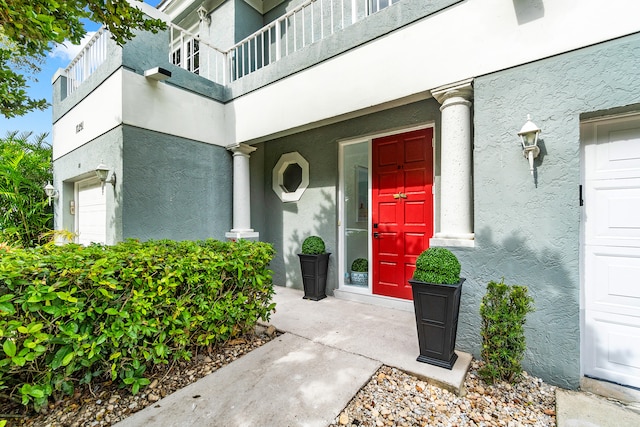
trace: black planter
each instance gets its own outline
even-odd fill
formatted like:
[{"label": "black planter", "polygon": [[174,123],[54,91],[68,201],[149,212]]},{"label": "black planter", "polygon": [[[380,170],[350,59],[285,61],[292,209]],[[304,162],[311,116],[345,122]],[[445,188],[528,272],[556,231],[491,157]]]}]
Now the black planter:
[{"label": "black planter", "polygon": [[304,299],[308,299],[317,301],[326,297],[326,284],[328,267],[329,253],[314,255],[298,254],[300,261],[302,273],[304,290]]},{"label": "black planter", "polygon": [[462,285],[465,279],[461,278],[459,284],[448,285],[428,283],[409,279],[412,289],[420,351],[418,361],[449,369],[453,367],[457,358],[455,351],[455,346]]}]

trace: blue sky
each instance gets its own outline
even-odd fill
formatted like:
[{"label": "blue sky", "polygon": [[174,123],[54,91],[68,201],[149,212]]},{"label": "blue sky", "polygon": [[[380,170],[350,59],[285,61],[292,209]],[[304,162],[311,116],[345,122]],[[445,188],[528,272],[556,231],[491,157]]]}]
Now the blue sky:
[{"label": "blue sky", "polygon": [[[37,99],[45,98],[51,104],[52,90],[51,80],[57,69],[66,67],[81,49],[81,46],[74,46],[68,43],[67,46],[59,46],[55,48],[47,58],[42,67],[42,71],[36,76],[37,82],[30,80],[26,84],[30,87],[26,90],[30,96]],[[52,117],[51,106],[43,111],[35,111],[24,116],[7,120],[4,116],[0,116],[0,137],[4,137],[8,131],[33,131],[34,134],[49,133],[48,141],[51,142],[52,124]],[[96,24],[88,21],[84,25],[88,32],[95,32],[100,26]],[[143,0],[154,7],[161,1],[159,0]]]}]

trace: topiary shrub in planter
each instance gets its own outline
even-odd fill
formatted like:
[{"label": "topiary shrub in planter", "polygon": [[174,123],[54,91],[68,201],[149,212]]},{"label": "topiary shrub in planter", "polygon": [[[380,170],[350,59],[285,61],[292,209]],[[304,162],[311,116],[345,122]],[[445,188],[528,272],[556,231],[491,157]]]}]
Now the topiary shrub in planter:
[{"label": "topiary shrub in planter", "polygon": [[330,253],[326,253],[326,249],[324,241],[319,236],[309,236],[303,242],[300,255],[298,254],[300,261],[303,280],[304,294],[303,298],[317,301],[326,297],[326,283],[328,267],[328,262]]},{"label": "topiary shrub in planter", "polygon": [[533,311],[533,299],[529,296],[527,287],[514,285],[510,286],[505,284],[504,279],[499,283],[492,281],[487,286],[487,291],[482,300],[480,311],[482,319],[481,335],[482,339],[482,346],[481,355],[486,364],[480,369],[479,373],[484,380],[490,384],[497,380],[512,382],[518,379],[523,370],[521,364],[526,347],[524,328],[527,313]]},{"label": "topiary shrub in planter", "polygon": [[441,284],[454,284],[459,282],[461,266],[456,256],[450,250],[440,247],[434,247],[426,250],[421,253],[416,262],[416,269],[413,276],[414,280],[425,282]]},{"label": "topiary shrub in planter", "polygon": [[446,368],[452,369],[457,359],[455,347],[462,284],[465,279],[460,277],[461,266],[456,256],[450,251],[444,248],[429,248],[421,253],[416,262],[416,269],[410,282],[412,289],[420,351],[418,361]]},{"label": "topiary shrub in planter", "polygon": [[301,250],[301,254],[312,255],[317,255],[326,253],[325,244],[321,237],[315,236],[308,236],[303,242]]},{"label": "topiary shrub in planter", "polygon": [[352,284],[360,286],[368,286],[368,260],[364,258],[356,258],[351,265],[351,273],[350,275]]}]

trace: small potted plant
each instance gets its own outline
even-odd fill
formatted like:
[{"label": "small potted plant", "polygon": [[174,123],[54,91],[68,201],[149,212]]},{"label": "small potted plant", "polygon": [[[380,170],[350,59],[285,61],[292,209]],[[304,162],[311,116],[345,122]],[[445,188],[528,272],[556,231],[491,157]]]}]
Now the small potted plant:
[{"label": "small potted plant", "polygon": [[419,361],[450,369],[454,366],[457,356],[455,348],[462,283],[466,280],[460,277],[460,263],[454,254],[445,248],[428,248],[420,254],[416,261],[416,267],[413,277],[409,282],[412,286],[412,290],[420,350]]},{"label": "small potted plant", "polygon": [[328,266],[328,262],[330,254],[326,252],[324,240],[317,236],[309,236],[303,242],[300,255],[298,254],[300,261],[303,280],[304,294],[303,298],[317,301],[326,297],[326,285]]},{"label": "small potted plant", "polygon": [[356,258],[351,265],[351,271],[350,275],[352,284],[362,286],[368,286],[368,260],[364,258]]}]

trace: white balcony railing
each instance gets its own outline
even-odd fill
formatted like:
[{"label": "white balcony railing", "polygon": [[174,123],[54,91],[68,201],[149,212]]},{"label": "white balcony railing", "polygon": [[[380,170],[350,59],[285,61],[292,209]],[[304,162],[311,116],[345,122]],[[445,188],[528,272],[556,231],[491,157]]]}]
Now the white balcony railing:
[{"label": "white balcony railing", "polygon": [[171,23],[170,28],[170,60],[173,64],[220,84],[225,84],[227,80],[227,75],[228,71],[227,60],[228,54],[209,44],[197,36]]},{"label": "white balcony railing", "polygon": [[109,32],[103,28],[97,31],[80,52],[68,66],[64,71],[67,78],[67,96],[79,87],[81,83],[87,79],[105,60],[107,56],[107,44],[109,37]]},{"label": "white balcony railing", "polygon": [[296,8],[244,39],[228,50],[229,78],[234,81],[253,72],[309,45],[325,38],[337,31],[341,30],[386,7],[401,0],[309,0]]},{"label": "white balcony railing", "polygon": [[[171,62],[223,85],[243,77],[329,36],[401,0],[308,0],[302,4],[239,42],[225,52],[208,45],[197,36],[175,26],[172,27],[171,54]],[[193,61],[188,62],[188,56],[194,52],[194,40],[199,40],[200,69],[193,70]]]},{"label": "white balcony railing", "polygon": [[[189,32],[173,24],[170,25],[170,58],[171,63],[222,85],[243,77],[329,36],[401,0],[308,0],[302,4],[244,39],[226,51],[222,51],[211,45],[197,35]],[[101,28],[65,70],[68,79],[67,88],[67,95],[71,94],[81,83],[89,77],[106,58],[107,50],[108,32]]]}]

